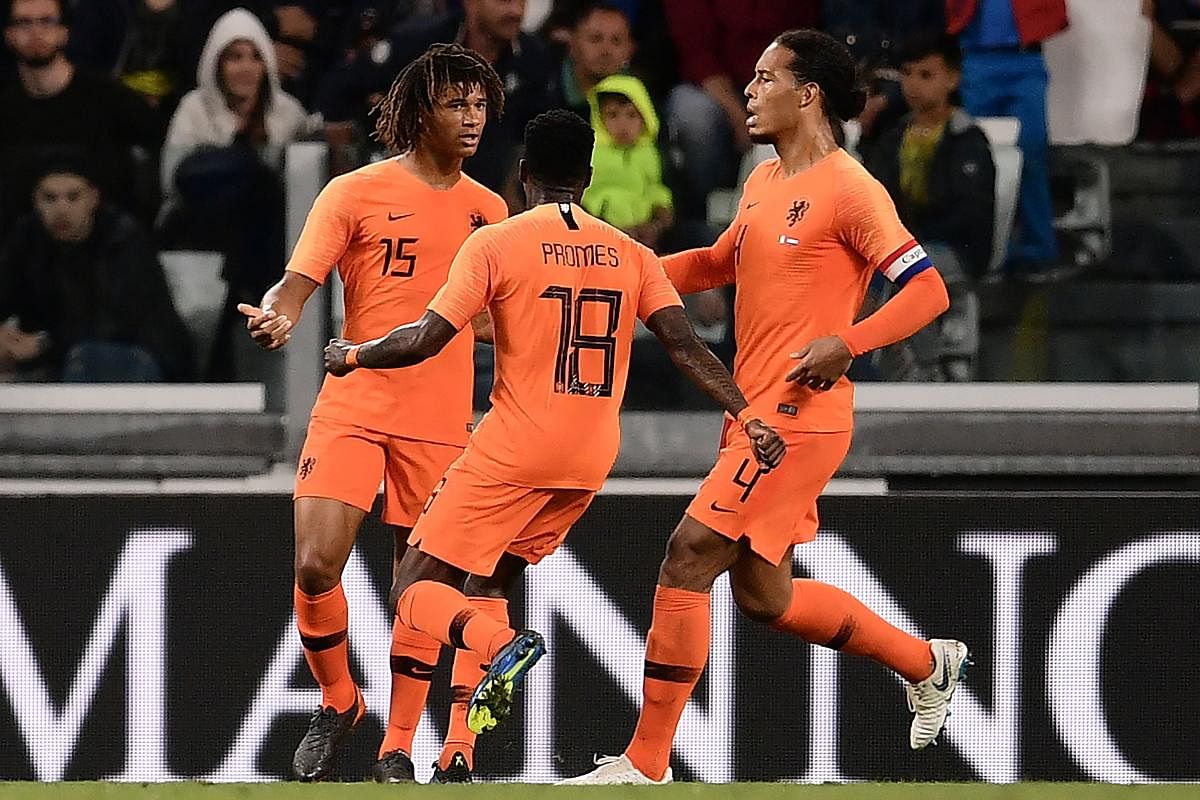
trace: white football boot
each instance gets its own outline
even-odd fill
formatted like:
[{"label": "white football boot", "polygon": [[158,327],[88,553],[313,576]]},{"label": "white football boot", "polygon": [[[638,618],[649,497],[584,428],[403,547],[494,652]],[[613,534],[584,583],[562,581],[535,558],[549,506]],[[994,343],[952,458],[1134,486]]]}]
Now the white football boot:
[{"label": "white football boot", "polygon": [[963,678],[970,663],[968,646],[956,640],[932,639],[930,643],[933,660],[933,673],[920,683],[906,685],[906,691],[909,710],[915,713],[910,730],[910,745],[912,749],[919,750],[934,742],[942,730],[949,712],[949,705],[958,682]]},{"label": "white football boot", "polygon": [[672,771],[669,767],[661,780],[656,781],[651,779],[636,768],[623,753],[619,756],[602,756],[595,759],[596,769],[579,776],[559,781],[557,785],[613,785],[617,784],[660,785],[673,782]]}]

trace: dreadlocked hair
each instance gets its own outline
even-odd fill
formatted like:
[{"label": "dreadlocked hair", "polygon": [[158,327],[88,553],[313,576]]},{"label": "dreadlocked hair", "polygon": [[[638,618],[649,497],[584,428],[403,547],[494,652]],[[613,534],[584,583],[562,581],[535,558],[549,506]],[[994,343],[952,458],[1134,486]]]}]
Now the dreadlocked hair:
[{"label": "dreadlocked hair", "polygon": [[376,117],[374,137],[393,153],[402,153],[409,150],[416,144],[422,129],[423,119],[432,114],[438,97],[448,89],[480,87],[486,96],[489,118],[495,119],[503,114],[504,94],[502,81],[489,63],[476,52],[457,44],[433,44],[399,73],[386,95],[371,111]]}]

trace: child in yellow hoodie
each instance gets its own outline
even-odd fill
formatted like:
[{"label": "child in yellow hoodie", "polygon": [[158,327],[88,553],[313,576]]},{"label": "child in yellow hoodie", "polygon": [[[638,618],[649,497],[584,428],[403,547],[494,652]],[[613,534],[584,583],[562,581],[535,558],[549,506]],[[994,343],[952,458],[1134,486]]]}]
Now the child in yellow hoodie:
[{"label": "child in yellow hoodie", "polygon": [[662,236],[674,221],[672,195],[662,181],[662,161],[657,145],[660,123],[647,90],[639,78],[619,73],[604,79],[593,88],[588,97],[596,140],[592,161],[593,174],[591,183],[582,198],[582,205],[588,212],[625,231],[652,249],[657,247]]}]

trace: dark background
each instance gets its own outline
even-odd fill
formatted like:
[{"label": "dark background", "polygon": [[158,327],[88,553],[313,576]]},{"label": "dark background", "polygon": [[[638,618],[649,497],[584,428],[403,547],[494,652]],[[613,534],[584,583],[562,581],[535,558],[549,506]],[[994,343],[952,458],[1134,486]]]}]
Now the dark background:
[{"label": "dark background", "polygon": [[[285,496],[170,496],[0,497],[0,564],[56,705],[64,703],[118,557],[132,529],[181,528],[191,531],[194,544],[170,563],[167,600],[168,762],[177,776],[202,776],[216,769],[228,750],[288,621],[291,608],[291,511]],[[1054,535],[1058,552],[1027,561],[1022,594],[1021,777],[1052,780],[1088,778],[1061,745],[1045,703],[1046,637],[1064,596],[1088,568],[1115,549],[1149,535],[1196,535],[1198,499],[1191,495],[913,493],[877,497],[833,497],[822,500],[822,534],[841,536],[924,633],[967,640],[977,661],[967,682],[986,707],[992,704],[993,575],[988,561],[959,551],[958,536],[973,531]],[[1101,664],[1105,717],[1125,758],[1154,780],[1200,779],[1200,695],[1193,684],[1200,668],[1195,587],[1200,563],[1154,565],[1128,582],[1109,615]],[[738,619],[734,776],[742,780],[788,779],[803,775],[809,761],[808,681],[810,646]],[[860,659],[841,657],[839,767],[847,778],[946,780],[979,778],[951,745],[914,753],[907,746],[908,713],[899,686],[884,669]],[[684,497],[623,497],[600,496],[568,540],[572,553],[643,637],[648,626],[654,579],[666,537],[689,501]],[[555,634],[555,767],[563,776],[583,772],[594,754],[621,752],[633,727],[636,709],[591,655],[561,623]],[[120,774],[125,764],[126,658],[123,632],[118,637],[65,778],[84,779]],[[512,778],[524,770],[521,712],[480,743],[477,760],[482,774]],[[262,750],[259,770],[284,777],[307,717],[297,714],[279,718]],[[0,779],[35,778],[6,694],[0,705]],[[391,536],[373,519],[359,542],[382,603],[389,575]],[[348,780],[367,775],[381,732],[371,716],[355,735],[340,772]],[[448,658],[430,693],[434,718],[444,727]],[[294,674],[293,687],[313,685],[302,663]],[[519,596],[512,609],[518,623],[525,612]],[[676,778],[694,777],[676,760]],[[561,588],[588,602],[577,586]]]}]

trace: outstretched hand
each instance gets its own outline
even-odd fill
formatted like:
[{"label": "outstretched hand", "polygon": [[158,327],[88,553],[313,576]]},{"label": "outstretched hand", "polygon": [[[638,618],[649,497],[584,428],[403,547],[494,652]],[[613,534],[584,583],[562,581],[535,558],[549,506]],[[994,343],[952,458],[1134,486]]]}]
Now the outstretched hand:
[{"label": "outstretched hand", "polygon": [[272,310],[263,311],[261,308],[244,303],[239,303],[236,309],[247,318],[247,328],[253,341],[260,347],[267,351],[272,351],[281,347],[290,340],[293,323],[288,317],[278,314]]},{"label": "outstretched hand", "polygon": [[347,363],[347,354],[355,343],[341,338],[330,340],[324,351],[324,367],[327,372],[338,377],[344,376],[356,368]]},{"label": "outstretched hand", "polygon": [[845,342],[838,336],[825,336],[812,341],[796,352],[791,353],[790,357],[799,361],[787,374],[785,380],[819,391],[829,390],[845,373],[850,367],[853,357]]},{"label": "outstretched hand", "polygon": [[781,462],[786,452],[786,446],[782,439],[777,432],[757,418],[746,423],[745,430],[751,442],[752,448],[756,459],[763,468],[767,470],[774,468]]}]

